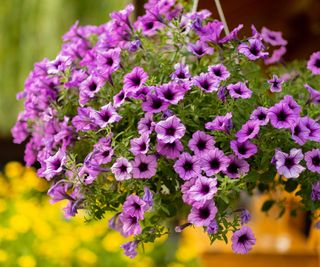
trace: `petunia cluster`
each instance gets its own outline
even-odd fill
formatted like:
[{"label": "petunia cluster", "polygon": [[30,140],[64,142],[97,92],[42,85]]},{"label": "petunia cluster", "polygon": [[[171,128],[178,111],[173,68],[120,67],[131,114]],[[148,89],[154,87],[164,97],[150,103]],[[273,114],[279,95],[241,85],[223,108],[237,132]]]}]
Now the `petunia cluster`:
[{"label": "petunia cluster", "polygon": [[[300,196],[299,206],[313,213],[320,205],[320,90],[320,52],[313,53],[308,62],[282,63],[287,43],[280,33],[263,27],[260,32],[252,25],[252,37],[241,37],[242,23],[228,34],[222,22],[212,19],[209,11],[186,12],[191,8],[171,0],[149,0],[145,5],[145,14],[132,21],[133,5],[128,5],[124,10],[112,13],[110,22],[97,26],[80,26],[77,21],[64,36],[62,49],[54,60],[45,59],[35,65],[25,83],[24,91],[18,94],[17,99],[24,99],[24,108],[12,130],[15,143],[26,143],[25,160],[28,166],[38,166],[38,175],[52,183],[48,193],[53,203],[62,200],[69,201],[64,210],[66,217],[75,216],[80,208],[86,210],[89,219],[101,219],[106,211],[115,213],[108,226],[132,240],[122,245],[126,256],[134,257],[140,245],[175,231],[179,232],[191,225],[204,228],[211,240],[227,240],[227,232],[232,232],[232,250],[243,255],[251,250],[256,241],[253,231],[246,225],[252,216],[240,200],[243,194],[272,191],[279,187]],[[280,197],[270,201],[282,207],[285,200]],[[264,205],[263,210],[267,211],[272,205]]]}]

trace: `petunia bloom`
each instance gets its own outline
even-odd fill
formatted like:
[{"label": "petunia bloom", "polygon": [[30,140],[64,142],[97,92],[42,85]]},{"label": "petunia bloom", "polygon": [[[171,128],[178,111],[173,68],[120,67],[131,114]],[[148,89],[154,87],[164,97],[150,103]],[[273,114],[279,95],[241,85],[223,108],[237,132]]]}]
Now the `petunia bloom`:
[{"label": "petunia bloom", "polygon": [[230,77],[230,73],[226,67],[222,64],[216,64],[218,65],[213,65],[208,67],[208,69],[209,73],[213,75],[216,79],[221,80],[225,80],[229,78]]},{"label": "petunia bloom", "polygon": [[320,73],[320,51],[316,52],[314,52],[310,57],[309,61],[307,63],[307,68],[315,75],[319,75]]},{"label": "petunia bloom", "polygon": [[270,108],[268,114],[271,124],[274,128],[291,128],[293,124],[295,124],[296,121],[298,117],[298,115],[294,113],[292,109],[287,104],[283,102],[284,103],[279,103]]},{"label": "petunia bloom", "polygon": [[206,55],[212,55],[214,51],[215,50],[211,47],[207,45],[208,44],[199,40],[194,44],[190,43],[189,45],[188,43],[188,50],[199,58],[200,58]]},{"label": "petunia bloom", "polygon": [[162,141],[166,143],[171,143],[175,141],[177,139],[181,139],[184,135],[186,130],[185,126],[181,123],[180,119],[174,115],[169,117],[166,120],[158,122],[155,127],[155,131],[157,134],[157,138]]},{"label": "petunia bloom", "polygon": [[264,41],[272,45],[273,46],[285,46],[287,45],[287,41],[283,39],[282,34],[282,32],[276,31],[272,31],[265,27],[263,27],[261,31],[261,35]]},{"label": "petunia bloom", "polygon": [[230,112],[223,116],[216,116],[214,120],[205,124],[205,128],[209,130],[216,131],[223,131],[227,133],[229,133],[229,132],[232,127],[232,113]]},{"label": "petunia bloom", "polygon": [[229,84],[227,87],[228,90],[231,97],[236,99],[241,98],[246,99],[251,98],[252,94],[252,92],[245,84],[241,82],[237,82],[236,84]]},{"label": "petunia bloom", "polygon": [[255,138],[258,134],[260,130],[260,123],[257,121],[253,120],[249,120],[244,124],[243,125],[241,129],[236,133],[236,137],[237,137],[239,142],[244,142],[248,140],[249,139]]},{"label": "petunia bloom", "polygon": [[126,74],[124,77],[124,85],[123,89],[127,92],[129,96],[133,94],[136,91],[141,88],[148,78],[148,74],[140,67],[135,67],[131,72]]},{"label": "petunia bloom", "polygon": [[229,164],[224,172],[228,177],[234,179],[234,178],[238,178],[245,174],[249,171],[250,167],[250,166],[245,160],[241,159],[238,158],[232,155],[233,156],[229,156],[229,160],[230,160]]},{"label": "petunia bloom", "polygon": [[235,253],[240,254],[246,254],[251,250],[253,245],[255,245],[256,241],[256,239],[252,231],[249,227],[243,226],[241,229],[234,232],[231,238],[232,244],[232,249]]},{"label": "petunia bloom", "polygon": [[320,149],[312,149],[312,150],[305,153],[305,157],[304,158],[306,162],[307,167],[310,171],[320,173]]},{"label": "petunia bloom", "polygon": [[122,244],[121,247],[124,251],[124,254],[132,259],[137,255],[137,249],[138,241],[129,241],[129,242]]},{"label": "petunia bloom", "polygon": [[177,79],[181,80],[188,79],[191,77],[189,70],[189,67],[187,65],[180,63],[178,63],[174,65],[174,67],[175,71],[171,74],[171,78],[173,79]]},{"label": "petunia bloom", "polygon": [[157,160],[155,156],[153,155],[148,155],[140,154],[135,157],[135,158],[133,162],[131,162],[133,168],[132,173],[133,178],[141,179],[144,178],[149,178],[153,177],[156,173],[157,165]]},{"label": "petunia bloom", "polygon": [[202,131],[197,131],[192,135],[192,139],[190,139],[188,143],[188,147],[196,154],[194,155],[199,155],[200,157],[214,148],[215,141],[214,141],[213,137],[207,134]]},{"label": "petunia bloom", "polygon": [[315,182],[312,186],[312,190],[311,197],[313,201],[319,201],[320,199],[320,181]]},{"label": "petunia bloom", "polygon": [[291,134],[292,138],[296,143],[300,145],[304,145],[308,140],[310,132],[310,131],[304,124],[300,118],[296,121],[296,123],[291,126]]},{"label": "petunia bloom", "polygon": [[145,154],[148,152],[149,148],[150,139],[148,134],[142,134],[140,137],[131,139],[130,142],[130,147],[131,145],[130,151],[133,155],[144,154]]},{"label": "petunia bloom", "polygon": [[307,84],[304,85],[304,86],[308,91],[310,95],[308,101],[308,103],[320,104],[320,91],[318,91],[313,88]]},{"label": "petunia bloom", "polygon": [[206,174],[209,177],[220,172],[221,171],[225,171],[228,166],[230,161],[228,157],[220,150],[216,148],[214,148],[202,156],[201,161],[201,167],[202,169]]},{"label": "petunia bloom", "polygon": [[100,128],[105,128],[109,124],[120,121],[121,117],[122,118],[116,111],[112,104],[113,103],[110,103],[100,108],[102,109],[98,110],[100,111],[96,111],[91,114],[93,120],[96,125],[100,126]]},{"label": "petunia bloom", "polygon": [[260,58],[265,58],[268,56],[268,52],[265,52],[263,51],[264,47],[263,43],[257,38],[252,38],[248,40],[249,44],[245,43],[241,43],[238,47],[238,52],[244,55],[250,60],[256,60]]},{"label": "petunia bloom", "polygon": [[273,75],[273,78],[269,80],[268,81],[269,85],[270,83],[270,91],[274,93],[275,92],[281,92],[282,90],[282,86],[283,80],[278,78],[278,76],[277,75]]},{"label": "petunia bloom", "polygon": [[183,151],[183,146],[180,140],[178,139],[174,140],[174,142],[170,143],[166,143],[158,139],[157,142],[156,149],[159,154],[169,159],[174,159],[179,157],[181,152]]},{"label": "petunia bloom", "polygon": [[181,179],[186,180],[197,177],[200,173],[201,172],[199,159],[195,156],[191,156],[191,155],[185,152],[180,155],[179,159],[175,162],[174,166],[173,166],[175,171],[179,176]]},{"label": "petunia bloom", "polygon": [[66,156],[65,151],[61,150],[58,150],[54,155],[49,157],[45,160],[46,168],[44,172],[43,171],[43,176],[48,180],[50,180],[56,175],[60,174],[64,169],[63,170],[64,165],[66,162]]},{"label": "petunia bloom", "polygon": [[144,218],[144,214],[146,210],[146,202],[144,201],[136,195],[131,194],[131,195],[128,196],[123,204],[122,210],[123,208],[123,213],[139,219],[140,220],[142,220]]},{"label": "petunia bloom", "polygon": [[212,75],[208,73],[202,73],[198,76],[195,76],[193,79],[193,84],[198,87],[204,92],[206,93],[210,93],[214,91],[217,91],[219,86],[219,80],[218,80]]},{"label": "petunia bloom", "polygon": [[275,156],[274,155],[277,170],[279,174],[284,176],[287,178],[298,178],[301,172],[305,170],[303,166],[299,164],[300,162],[303,158],[304,157],[301,149],[291,149],[289,154],[283,152],[279,150],[276,151]]},{"label": "petunia bloom", "polygon": [[218,211],[213,201],[214,200],[208,200],[203,206],[199,208],[193,207],[192,208],[189,215],[188,216],[188,221],[196,226],[208,226],[215,217]]},{"label": "petunia bloom", "polygon": [[252,120],[256,121],[262,126],[267,125],[269,121],[268,112],[268,108],[263,107],[259,107],[255,109],[250,116],[250,120]]},{"label": "petunia bloom", "polygon": [[244,142],[240,142],[237,140],[233,140],[230,142],[230,146],[233,151],[238,158],[249,158],[256,154],[258,150],[257,146],[249,141],[248,140]]},{"label": "petunia bloom", "polygon": [[126,158],[122,157],[121,157],[116,160],[116,162],[112,165],[111,170],[114,175],[115,175],[115,179],[118,181],[127,180],[131,178],[133,176],[131,175],[132,169],[132,165]]}]

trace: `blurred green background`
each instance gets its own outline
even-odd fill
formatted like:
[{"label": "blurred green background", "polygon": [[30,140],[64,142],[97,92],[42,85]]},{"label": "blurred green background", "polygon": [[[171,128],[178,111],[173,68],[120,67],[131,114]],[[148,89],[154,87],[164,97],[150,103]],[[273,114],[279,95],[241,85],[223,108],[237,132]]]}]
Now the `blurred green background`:
[{"label": "blurred green background", "polygon": [[129,1],[127,0],[16,0],[0,0],[0,93],[0,136],[5,137],[9,136],[11,128],[15,122],[21,104],[15,98],[16,93],[23,90],[24,82],[28,74],[32,69],[34,63],[41,60],[45,57],[53,60],[61,47],[61,37],[71,26],[78,19],[82,25],[87,24],[102,24],[108,20],[110,11],[122,9]]}]

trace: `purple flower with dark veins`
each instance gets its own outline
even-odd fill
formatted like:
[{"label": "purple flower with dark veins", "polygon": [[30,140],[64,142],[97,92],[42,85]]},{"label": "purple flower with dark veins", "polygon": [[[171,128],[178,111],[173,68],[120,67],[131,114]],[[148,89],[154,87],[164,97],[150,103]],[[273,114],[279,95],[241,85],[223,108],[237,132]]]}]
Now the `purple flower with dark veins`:
[{"label": "purple flower with dark veins", "polygon": [[230,160],[222,151],[216,148],[214,148],[207,153],[202,156],[201,161],[201,167],[202,169],[206,174],[209,177],[220,172],[221,171],[225,171],[229,164]]},{"label": "purple flower with dark veins", "polygon": [[229,84],[227,87],[228,90],[231,97],[236,99],[241,98],[246,99],[251,98],[252,92],[245,84],[241,82],[237,82],[236,84]]},{"label": "purple flower with dark veins", "polygon": [[139,123],[138,124],[138,130],[139,134],[151,134],[154,129],[154,126],[153,117],[152,113],[146,113],[144,117],[140,119]]},{"label": "purple flower with dark veins", "polygon": [[301,172],[305,170],[305,169],[302,165],[298,165],[303,158],[304,157],[301,149],[291,149],[289,154],[283,152],[279,150],[276,151],[274,156],[277,170],[280,175],[282,175],[287,178],[298,178]]},{"label": "purple flower with dark veins", "polygon": [[275,92],[281,92],[282,90],[282,86],[283,80],[278,78],[278,76],[277,75],[273,75],[273,78],[269,80],[268,81],[269,85],[270,83],[270,91],[274,93]]},{"label": "purple flower with dark veins", "polygon": [[159,112],[167,110],[169,103],[160,98],[158,95],[152,93],[148,93],[150,94],[147,94],[146,99],[142,104],[141,106],[143,111],[150,113],[159,113]]},{"label": "purple flower with dark veins", "polygon": [[79,88],[79,102],[80,106],[84,106],[89,100],[95,96],[95,94],[101,90],[105,83],[105,80],[98,76],[92,76],[92,75],[80,83]]},{"label": "purple flower with dark veins", "polygon": [[284,103],[288,105],[288,106],[293,112],[294,113],[298,116],[300,116],[301,111],[301,107],[300,106],[294,99],[291,95],[285,95],[283,99],[278,103]]},{"label": "purple flower with dark veins", "polygon": [[252,231],[249,227],[243,226],[241,229],[234,232],[231,239],[232,243],[232,249],[235,253],[240,254],[246,254],[251,250],[253,245],[255,245],[256,241],[256,239]]},{"label": "purple flower with dark veins", "polygon": [[154,203],[153,198],[153,194],[147,186],[144,186],[144,194],[142,199],[146,204],[146,211],[152,208]]},{"label": "purple flower with dark veins", "polygon": [[243,28],[243,24],[240,24],[235,28],[227,35],[220,40],[219,43],[224,43],[228,42],[232,40],[238,40],[238,36],[237,36],[239,31]]},{"label": "purple flower with dark veins", "polygon": [[294,113],[287,103],[283,102],[281,103],[275,104],[273,107],[269,108],[269,110],[268,115],[272,126],[279,129],[284,128],[291,128],[296,122],[298,118],[298,115]]},{"label": "purple flower with dark veins", "polygon": [[132,235],[137,235],[141,233],[142,231],[138,218],[125,213],[121,213],[119,216],[119,218],[122,224],[122,231],[123,236],[128,237]]},{"label": "purple flower with dark veins", "polygon": [[230,77],[230,73],[226,67],[222,64],[216,64],[218,65],[213,65],[208,67],[208,69],[209,73],[213,75],[216,79],[221,80],[225,80],[229,78]]},{"label": "purple flower with dark veins", "polygon": [[118,181],[127,180],[131,178],[132,176],[132,165],[126,158],[122,157],[119,157],[113,165],[112,164],[111,170],[114,175],[116,180]]},{"label": "purple flower with dark veins", "polygon": [[263,51],[264,47],[263,43],[257,38],[252,38],[248,40],[249,44],[245,43],[241,43],[238,47],[238,52],[244,55],[250,60],[256,60],[260,58],[265,58],[268,56],[268,52],[265,52]]},{"label": "purple flower with dark veins", "polygon": [[237,158],[238,157],[233,156],[229,156],[230,161],[228,166],[224,172],[228,177],[234,179],[234,178],[238,178],[242,176],[248,172],[250,168],[250,166],[245,160]]},{"label": "purple flower with dark veins", "polygon": [[104,137],[99,139],[98,143],[94,145],[94,151],[92,159],[97,163],[100,165],[101,164],[106,164],[110,162],[111,162],[112,158],[114,152],[111,146],[111,137],[105,138]]},{"label": "purple flower with dark veins", "polygon": [[242,143],[237,140],[233,140],[230,142],[230,146],[233,151],[238,158],[249,158],[256,154],[258,150],[257,146],[249,141],[242,142]]},{"label": "purple flower with dark veins", "polygon": [[319,201],[320,199],[320,181],[315,182],[312,186],[312,190],[311,197],[313,201]]},{"label": "purple flower with dark veins", "polygon": [[252,113],[250,117],[250,120],[257,121],[262,126],[267,125],[269,121],[268,112],[268,108],[262,107],[257,107]]},{"label": "purple flower with dark veins", "polygon": [[272,57],[265,58],[264,61],[266,65],[274,64],[275,63],[279,62],[282,57],[286,52],[287,51],[286,47],[283,46],[277,49],[273,50],[273,52],[271,56]]},{"label": "purple flower with dark veins", "polygon": [[138,241],[132,241],[125,243],[121,245],[121,247],[124,251],[124,254],[132,259],[137,256],[137,251]]},{"label": "purple flower with dark veins", "polygon": [[112,123],[117,122],[121,119],[121,116],[117,113],[115,109],[112,105],[112,103],[110,103],[100,108],[102,109],[98,110],[100,111],[96,111],[91,114],[92,118],[94,121],[96,125],[100,126],[100,128],[104,128],[108,126],[107,125]]},{"label": "purple flower with dark veins", "polygon": [[171,74],[171,78],[173,79],[177,79],[181,80],[188,79],[191,77],[188,66],[182,63],[178,63],[174,65],[174,67],[175,71]]},{"label": "purple flower with dark veins", "polygon": [[199,209],[200,208],[205,205],[207,201],[213,200],[213,198],[217,191],[217,179],[215,178],[209,178],[200,175],[196,180],[194,185],[188,190],[189,198],[192,202],[192,206]]},{"label": "purple flower with dark veins", "polygon": [[305,153],[305,157],[304,158],[306,162],[307,167],[311,172],[315,172],[320,173],[320,149],[312,149],[312,150]]},{"label": "purple flower with dark veins", "polygon": [[173,166],[175,171],[179,176],[180,178],[184,180],[188,180],[192,178],[198,177],[201,171],[200,168],[200,164],[199,160],[196,156],[192,156],[188,153],[185,152],[180,155],[179,159],[175,162],[174,166]]},{"label": "purple flower with dark veins", "polygon": [[197,131],[192,135],[192,139],[189,140],[188,144],[189,148],[193,151],[195,155],[199,155],[200,157],[205,154],[207,153],[214,148],[215,141],[211,135],[209,135],[202,131]]},{"label": "purple flower with dark veins", "polygon": [[121,106],[124,102],[126,99],[127,95],[126,91],[122,90],[117,94],[113,97],[113,99],[114,107],[117,108]]},{"label": "purple flower with dark veins", "polygon": [[156,173],[157,165],[157,161],[156,156],[152,155],[148,155],[141,154],[137,155],[132,163],[133,170],[132,171],[132,176],[137,179],[148,178],[146,179],[153,177]]},{"label": "purple flower with dark veins", "polygon": [[311,55],[309,60],[307,64],[307,68],[311,71],[313,75],[319,75],[320,73],[320,51],[316,52],[315,52]]},{"label": "purple flower with dark veins", "polygon": [[246,209],[242,209],[240,214],[241,224],[244,225],[242,224],[246,224],[251,220],[251,216],[248,210]]},{"label": "purple flower with dark veins", "polygon": [[179,157],[181,152],[183,151],[183,146],[180,140],[178,139],[171,143],[166,143],[158,139],[157,142],[156,149],[159,154],[169,159],[174,159]]},{"label": "purple flower with dark veins", "polygon": [[264,41],[272,45],[273,46],[285,46],[287,45],[287,41],[283,39],[282,34],[282,32],[278,31],[272,31],[265,27],[263,27],[261,31],[261,35]]},{"label": "purple flower with dark veins", "polygon": [[184,91],[179,90],[180,88],[173,82],[170,83],[161,85],[162,86],[156,87],[156,92],[158,97],[163,100],[171,104],[175,104],[174,105],[178,104],[178,102],[184,98]]},{"label": "purple flower with dark veins", "polygon": [[193,79],[193,85],[198,87],[203,91],[206,93],[210,93],[214,91],[217,91],[219,86],[219,80],[209,73],[202,73],[198,76],[195,76]]},{"label": "purple flower with dark veins", "polygon": [[318,91],[313,88],[307,84],[304,85],[304,86],[308,91],[310,95],[307,103],[310,104],[308,103],[320,104],[320,91]]},{"label": "purple flower with dark veins", "polygon": [[130,146],[131,144],[130,152],[135,156],[139,154],[145,154],[148,152],[149,148],[150,139],[148,134],[143,134],[138,138],[134,138],[130,140]]},{"label": "purple flower with dark veins", "polygon": [[304,126],[310,131],[309,133],[308,140],[311,140],[316,142],[320,142],[320,124],[318,123],[314,120],[307,116],[306,116],[302,118],[301,117],[301,121]]},{"label": "purple flower with dark veins", "polygon": [[217,233],[218,233],[219,227],[219,226],[216,220],[214,218],[214,221],[213,219],[207,227],[206,231],[209,235],[213,235]]},{"label": "purple flower with dark veins", "polygon": [[155,131],[157,134],[157,138],[162,141],[166,143],[171,143],[175,141],[177,139],[181,139],[184,135],[186,130],[185,126],[181,123],[180,119],[174,115],[170,117],[169,117],[165,120],[158,122],[155,127]]},{"label": "purple flower with dark veins", "polygon": [[131,194],[131,195],[128,196],[123,204],[123,214],[126,214],[139,219],[140,220],[144,219],[144,214],[146,210],[147,206],[145,201],[144,201],[136,195]]},{"label": "purple flower with dark veins", "polygon": [[66,154],[64,150],[60,150],[60,149],[52,156],[50,156],[46,159],[44,161],[46,164],[46,168],[44,172],[43,171],[43,176],[48,180],[50,180],[55,176],[59,174],[64,170],[63,168],[66,161]]},{"label": "purple flower with dark veins", "polygon": [[248,140],[249,139],[255,138],[258,134],[260,130],[260,123],[257,121],[253,120],[249,120],[244,124],[243,125],[241,129],[236,133],[236,137],[237,137],[239,142],[244,142]]},{"label": "purple flower with dark veins", "polygon": [[192,208],[189,215],[188,216],[188,221],[196,226],[208,226],[214,219],[218,211],[213,201],[214,200],[208,200],[203,206],[199,208],[193,207]]},{"label": "purple flower with dark veins", "polygon": [[307,142],[310,132],[310,130],[305,126],[300,118],[299,118],[296,123],[291,126],[291,135],[293,140],[298,144],[302,146],[303,145]]},{"label": "purple flower with dark veins", "polygon": [[216,116],[214,120],[205,124],[205,128],[209,130],[216,131],[223,131],[227,133],[229,133],[229,132],[232,127],[232,113],[230,112],[223,116]]},{"label": "purple flower with dark veins", "polygon": [[128,94],[128,96],[130,96],[136,91],[142,87],[148,78],[148,74],[145,72],[143,68],[139,67],[135,67],[131,72],[126,74],[124,77],[124,85],[123,90],[125,90]]},{"label": "purple flower with dark veins", "polygon": [[188,46],[188,50],[199,58],[200,58],[206,55],[212,55],[214,51],[215,50],[206,43],[199,40],[195,44],[189,43]]}]

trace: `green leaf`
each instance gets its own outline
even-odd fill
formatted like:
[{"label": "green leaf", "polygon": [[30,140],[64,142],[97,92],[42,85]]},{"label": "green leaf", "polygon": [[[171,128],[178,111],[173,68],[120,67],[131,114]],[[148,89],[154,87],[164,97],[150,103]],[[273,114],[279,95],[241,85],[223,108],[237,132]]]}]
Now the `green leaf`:
[{"label": "green leaf", "polygon": [[264,212],[265,212],[269,211],[274,204],[276,202],[273,200],[267,200],[267,202],[266,200],[262,206],[261,210]]}]

